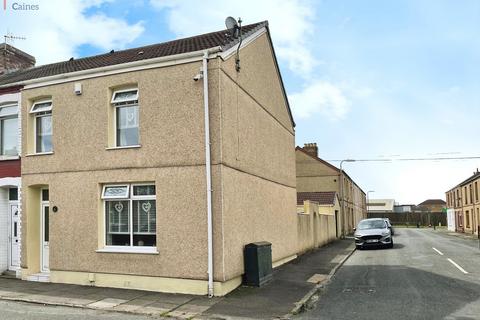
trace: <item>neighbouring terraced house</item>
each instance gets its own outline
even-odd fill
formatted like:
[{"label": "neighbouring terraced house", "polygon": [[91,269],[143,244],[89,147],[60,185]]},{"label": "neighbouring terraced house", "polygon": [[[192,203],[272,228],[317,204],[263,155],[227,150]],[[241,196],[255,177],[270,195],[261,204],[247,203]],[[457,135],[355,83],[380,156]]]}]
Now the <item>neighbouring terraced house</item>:
[{"label": "neighbouring terraced house", "polygon": [[452,214],[452,222],[454,222],[454,229],[459,232],[471,233],[472,234],[477,234],[480,226],[480,198],[479,193],[480,177],[480,173],[477,169],[472,175],[448,191],[446,193],[446,204],[449,215]]},{"label": "neighbouring terraced house", "polygon": [[14,86],[23,87],[19,104],[22,126],[22,216],[21,277],[28,280],[141,289],[170,292],[223,295],[240,285],[243,272],[243,249],[245,244],[257,241],[271,241],[274,267],[294,258],[297,250],[294,124],[266,22],[243,26],[241,47],[238,53],[239,39],[225,30],[159,44],[51,64],[0,76],[0,90]]},{"label": "neighbouring terraced house", "polygon": [[[20,276],[21,218],[21,209],[19,202],[21,195],[20,155],[21,147],[20,122],[19,111],[21,90],[22,86],[16,85],[7,85],[0,88],[0,274],[6,272],[16,276]],[[35,58],[28,54],[6,43],[0,44],[0,76],[4,74],[9,74],[16,71],[33,67],[35,64]]]},{"label": "neighbouring terraced house", "polygon": [[[366,194],[345,171],[340,169],[324,160],[318,157],[318,148],[316,143],[308,143],[301,147],[296,146],[296,168],[297,190],[298,194],[309,194],[314,195],[319,192],[334,192],[338,195],[340,204],[340,213],[337,218],[337,228],[341,237],[353,233],[353,229],[358,223],[362,219],[366,218],[367,213],[366,206]],[[314,200],[303,197],[302,200]]]}]

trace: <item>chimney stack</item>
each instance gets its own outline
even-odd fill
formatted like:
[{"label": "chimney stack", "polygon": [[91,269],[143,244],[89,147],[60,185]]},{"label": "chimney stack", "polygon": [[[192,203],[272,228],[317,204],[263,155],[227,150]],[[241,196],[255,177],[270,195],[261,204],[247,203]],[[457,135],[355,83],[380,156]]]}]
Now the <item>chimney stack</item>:
[{"label": "chimney stack", "polygon": [[316,157],[318,157],[318,148],[316,143],[305,143],[303,149],[310,155]]},{"label": "chimney stack", "polygon": [[5,43],[0,43],[0,75],[24,69],[27,69],[35,66],[36,61],[34,57],[10,45]]}]

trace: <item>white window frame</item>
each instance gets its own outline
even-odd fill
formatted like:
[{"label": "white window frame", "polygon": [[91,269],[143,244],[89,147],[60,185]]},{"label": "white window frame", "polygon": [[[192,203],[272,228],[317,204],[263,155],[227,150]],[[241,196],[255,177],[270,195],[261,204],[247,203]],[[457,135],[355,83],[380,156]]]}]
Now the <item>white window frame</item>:
[{"label": "white window frame", "polygon": [[[134,186],[140,186],[151,185],[155,186],[155,182],[146,182],[144,183],[116,184],[105,184],[102,189],[103,219],[104,223],[103,234],[104,241],[102,249],[95,250],[96,252],[115,253],[135,253],[158,254],[157,246],[133,246],[133,237],[134,233],[133,226],[133,200],[156,200],[156,189],[155,191],[155,195],[141,196],[134,196],[133,193]],[[129,202],[129,222],[130,246],[123,246],[107,245],[107,236],[106,201],[124,200]],[[127,197],[110,197],[104,198],[103,196],[106,187],[114,187],[117,186],[127,186],[129,191]],[[146,234],[155,235],[157,241],[157,232],[153,233],[136,233],[139,234]]]},{"label": "white window frame", "polygon": [[[29,113],[35,114],[38,113],[46,112],[50,112],[52,111],[53,103],[51,99],[47,99],[49,100],[42,100],[34,102],[31,108]],[[37,105],[41,104],[45,104],[46,103],[50,103],[50,106],[46,108],[39,110],[34,110]]]},{"label": "white window frame", "polygon": [[[113,185],[104,185],[102,189],[102,196],[101,198],[105,200],[112,199],[129,199],[130,193],[130,184],[117,184]],[[107,187],[127,187],[126,196],[105,196],[105,192]]]},{"label": "white window frame", "polygon": [[[19,141],[19,114],[18,103],[5,103],[7,104],[0,105],[0,114],[2,110],[2,109],[7,108],[15,107],[16,108],[14,112],[7,113],[3,115],[0,115],[0,160],[13,159],[17,159],[19,156],[19,148],[20,150]],[[3,144],[4,139],[3,134],[3,120],[8,120],[11,119],[16,119],[17,121],[16,136],[17,154],[15,155],[8,155],[2,154]]]},{"label": "white window frame", "polygon": [[[112,95],[111,103],[115,105],[116,104],[118,104],[128,102],[139,104],[137,103],[139,95],[139,91],[137,87],[133,87],[131,88],[119,90],[115,90]],[[126,99],[116,100],[115,99],[116,94],[127,92],[131,92],[129,91],[136,91],[136,95],[135,98]]]},{"label": "white window frame", "polygon": [[[49,100],[44,100],[36,101],[32,106],[29,113],[33,115],[33,128],[34,134],[33,141],[34,139],[33,148],[33,154],[52,154],[53,152],[53,115],[52,111],[53,107],[53,103],[51,99],[47,99]],[[52,132],[52,150],[48,151],[41,152],[37,152],[37,118],[44,117],[46,116],[50,116],[51,118]],[[35,106],[39,104],[43,104],[46,103],[50,103],[50,107],[39,110],[34,110]]]},{"label": "white window frame", "polygon": [[[140,147],[139,140],[137,144],[133,145],[120,146],[118,143],[118,135],[117,112],[117,108],[122,107],[135,107],[139,108],[138,97],[139,99],[139,91],[138,87],[134,87],[120,90],[115,90],[112,95],[111,102],[111,106],[114,108],[113,113],[113,118],[114,140],[114,145],[113,149],[117,149],[130,148]],[[116,100],[115,99],[116,94],[125,92],[129,92],[132,91],[136,91],[136,95],[135,98]],[[138,136],[140,132],[140,117],[139,116],[137,131],[138,129]],[[140,135],[138,138],[140,139]]]}]

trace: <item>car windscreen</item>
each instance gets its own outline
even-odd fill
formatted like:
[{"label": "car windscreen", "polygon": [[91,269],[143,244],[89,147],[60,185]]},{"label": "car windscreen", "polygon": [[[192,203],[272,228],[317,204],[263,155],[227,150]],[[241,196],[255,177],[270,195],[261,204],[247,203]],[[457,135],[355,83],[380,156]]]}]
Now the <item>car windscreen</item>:
[{"label": "car windscreen", "polygon": [[385,228],[385,224],[386,222],[382,220],[364,220],[366,221],[361,221],[358,226],[359,231],[360,230],[371,229],[380,229]]}]

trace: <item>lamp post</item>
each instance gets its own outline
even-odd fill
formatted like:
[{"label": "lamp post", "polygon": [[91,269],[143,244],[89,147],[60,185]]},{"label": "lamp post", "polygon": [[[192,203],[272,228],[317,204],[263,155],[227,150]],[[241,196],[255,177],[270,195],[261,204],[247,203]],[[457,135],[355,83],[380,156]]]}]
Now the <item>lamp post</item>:
[{"label": "lamp post", "polygon": [[368,215],[369,208],[368,210],[369,205],[368,207],[369,199],[369,193],[374,193],[375,191],[373,190],[369,190],[371,191],[367,191],[366,198],[366,203],[367,201],[366,206],[366,210]]},{"label": "lamp post", "polygon": [[344,162],[354,162],[357,160],[351,159],[345,159],[340,161],[340,191],[341,207],[342,227],[342,238],[346,237],[346,232],[345,228],[346,224],[345,207],[344,194],[344,185],[343,180],[344,182],[343,172],[343,168],[342,166]]}]

